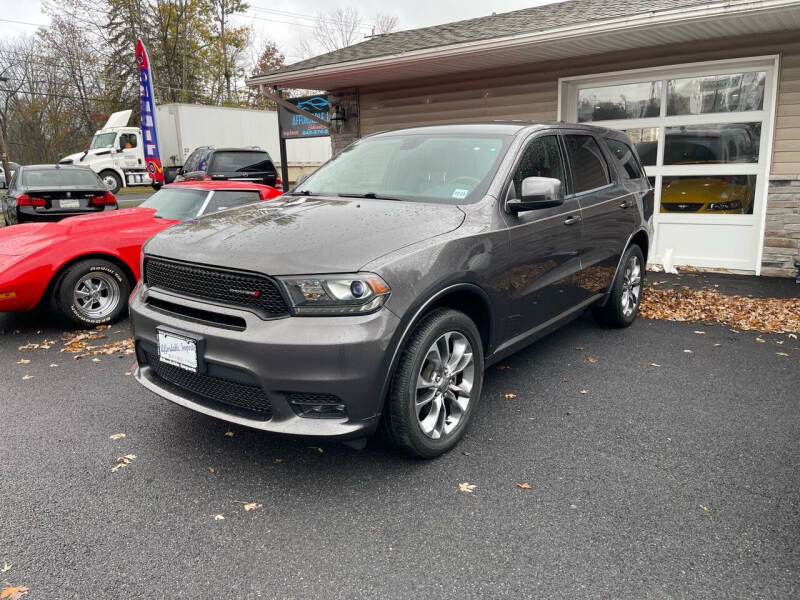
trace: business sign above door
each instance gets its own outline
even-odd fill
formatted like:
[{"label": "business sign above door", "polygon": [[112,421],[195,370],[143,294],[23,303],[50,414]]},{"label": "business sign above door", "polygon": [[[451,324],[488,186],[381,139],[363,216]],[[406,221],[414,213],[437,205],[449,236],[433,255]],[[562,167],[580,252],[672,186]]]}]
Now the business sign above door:
[{"label": "business sign above door", "polygon": [[[282,106],[278,107],[280,135],[283,139],[293,139],[311,137],[322,137],[330,135],[329,128],[301,114],[294,113]],[[310,113],[326,122],[330,122],[330,106],[326,95],[316,95],[299,98],[286,98],[287,101],[301,109]]]}]

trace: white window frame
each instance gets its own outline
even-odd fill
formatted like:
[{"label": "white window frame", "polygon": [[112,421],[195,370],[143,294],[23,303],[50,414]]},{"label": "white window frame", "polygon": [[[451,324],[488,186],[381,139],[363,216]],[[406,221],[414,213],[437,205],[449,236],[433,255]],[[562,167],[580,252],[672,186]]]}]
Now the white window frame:
[{"label": "white window frame", "polygon": [[[577,122],[578,95],[579,89],[663,80],[659,117],[597,121],[590,124],[616,129],[658,128],[657,164],[663,160],[666,127],[677,125],[732,123],[760,121],[762,125],[758,163],[733,163],[713,165],[680,165],[644,166],[647,176],[655,178],[654,220],[656,238],[659,224],[696,224],[759,227],[758,243],[754,266],[756,274],[760,274],[763,249],[767,198],[771,168],[780,61],[780,55],[760,56],[681,64],[560,78],[558,82],[558,120]],[[667,80],[756,71],[767,72],[762,110],[725,113],[707,113],[695,115],[667,116]],[[682,213],[660,213],[662,176],[678,175],[699,175],[752,174],[758,176],[754,200],[753,215],[719,215]],[[650,247],[656,247],[655,236]]]}]

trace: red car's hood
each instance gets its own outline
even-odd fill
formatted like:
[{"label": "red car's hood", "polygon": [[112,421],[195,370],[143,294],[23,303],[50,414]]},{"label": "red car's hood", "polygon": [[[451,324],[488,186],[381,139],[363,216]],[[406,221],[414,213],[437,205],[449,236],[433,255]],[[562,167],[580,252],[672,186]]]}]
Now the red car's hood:
[{"label": "red car's hood", "polygon": [[77,236],[111,234],[119,235],[129,230],[140,230],[150,225],[152,229],[151,235],[179,221],[154,218],[155,209],[136,207],[90,215],[83,215],[67,218],[57,222],[21,224],[0,228],[0,255],[17,256],[30,254],[45,245]]}]

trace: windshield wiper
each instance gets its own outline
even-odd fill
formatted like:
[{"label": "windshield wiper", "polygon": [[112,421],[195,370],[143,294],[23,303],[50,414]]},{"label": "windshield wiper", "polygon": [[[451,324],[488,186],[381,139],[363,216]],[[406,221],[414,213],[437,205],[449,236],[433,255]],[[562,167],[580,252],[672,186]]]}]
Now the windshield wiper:
[{"label": "windshield wiper", "polygon": [[342,193],[336,195],[339,197],[356,198],[375,199],[383,200],[400,201],[403,199],[394,197],[380,195],[373,192],[368,192],[363,194],[347,193]]}]

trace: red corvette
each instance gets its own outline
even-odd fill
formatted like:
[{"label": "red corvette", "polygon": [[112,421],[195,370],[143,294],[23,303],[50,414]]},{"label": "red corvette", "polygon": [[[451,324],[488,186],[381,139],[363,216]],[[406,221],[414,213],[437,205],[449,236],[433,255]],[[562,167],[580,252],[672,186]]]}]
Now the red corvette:
[{"label": "red corvette", "polygon": [[79,326],[89,326],[113,321],[124,313],[131,290],[140,276],[140,254],[143,243],[158,232],[177,223],[221,210],[279,196],[282,192],[269,186],[235,181],[194,181],[167,185],[137,207],[72,217],[57,222],[13,225],[0,229],[0,312],[30,310],[46,300],[52,309]]}]

